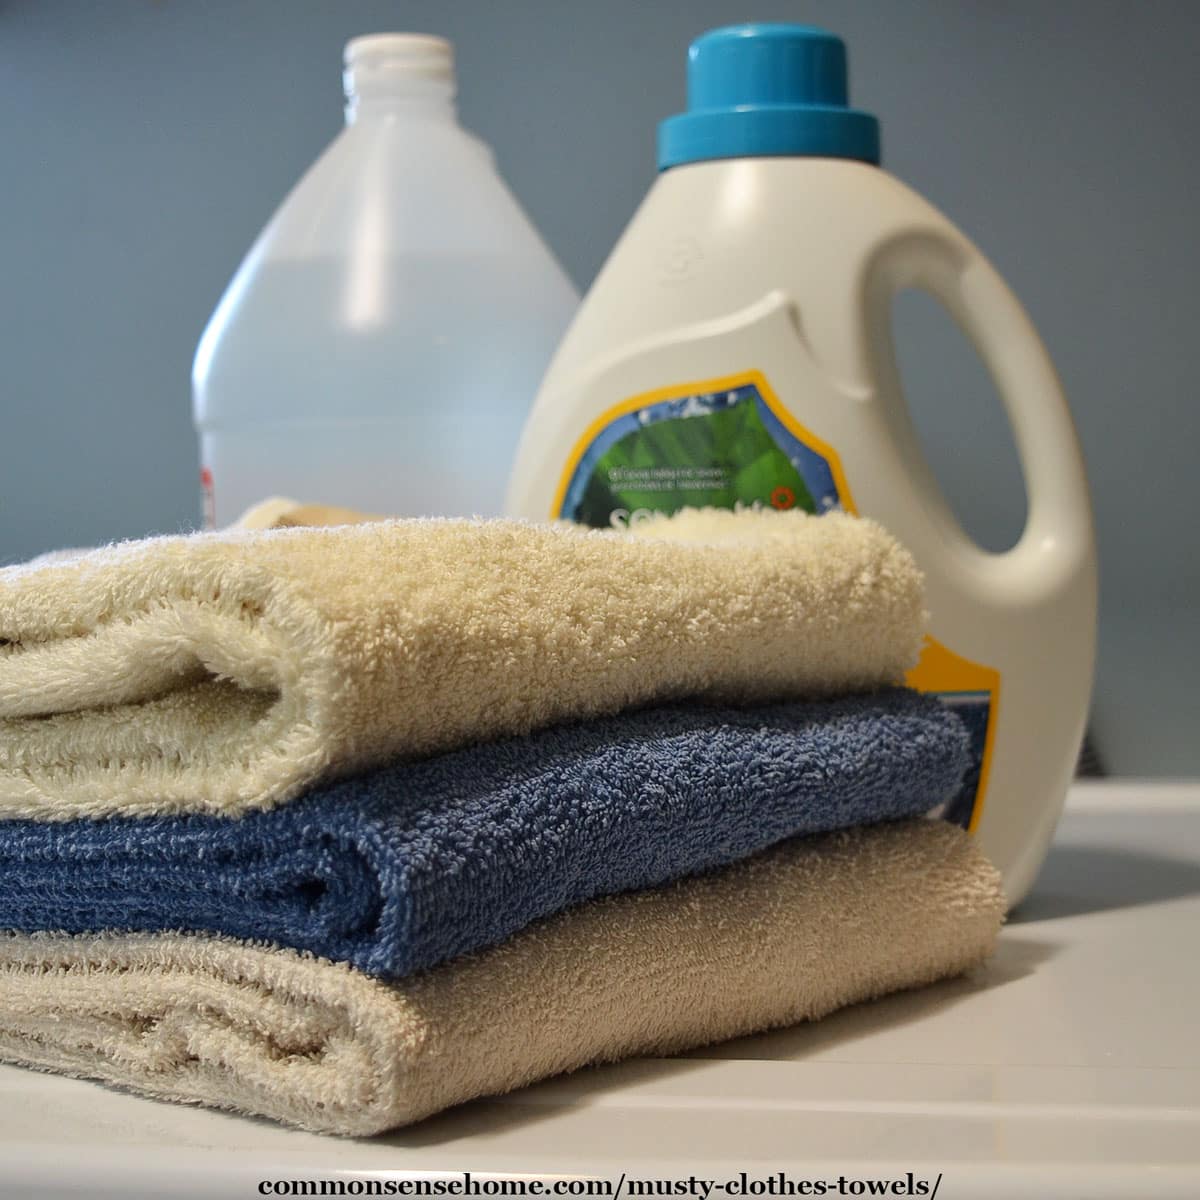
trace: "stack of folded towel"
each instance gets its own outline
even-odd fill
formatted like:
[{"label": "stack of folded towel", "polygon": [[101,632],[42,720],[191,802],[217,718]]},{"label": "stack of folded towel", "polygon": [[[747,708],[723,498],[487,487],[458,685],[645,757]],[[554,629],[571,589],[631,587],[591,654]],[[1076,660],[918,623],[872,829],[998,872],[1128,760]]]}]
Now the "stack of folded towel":
[{"label": "stack of folded towel", "polygon": [[917,655],[924,621],[920,578],[909,556],[874,523],[838,515],[689,512],[638,527],[635,536],[504,522],[405,521],[158,539],[0,572],[0,930],[0,1059],[130,1086],[151,1095],[258,1113],[323,1133],[368,1134],[587,1063],[677,1050],[822,1015],[844,1004],[963,971],[988,954],[1004,911],[997,875],[962,831],[919,817],[955,791],[966,764],[966,733],[938,702],[896,686]]}]

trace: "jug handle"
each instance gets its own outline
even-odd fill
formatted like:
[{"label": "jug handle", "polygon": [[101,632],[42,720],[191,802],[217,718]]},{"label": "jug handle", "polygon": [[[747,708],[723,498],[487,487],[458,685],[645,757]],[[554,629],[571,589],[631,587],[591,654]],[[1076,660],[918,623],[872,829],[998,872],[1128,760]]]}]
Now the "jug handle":
[{"label": "jug handle", "polygon": [[883,405],[891,434],[905,449],[907,462],[922,464],[913,481],[940,533],[977,570],[975,582],[991,587],[1020,581],[1030,601],[1029,589],[1057,591],[1066,575],[1074,575],[1090,563],[1093,550],[1091,507],[1078,437],[1054,366],[1030,319],[999,273],[979,250],[950,226],[936,224],[887,239],[868,257],[862,282],[868,348],[877,382],[894,396],[903,396],[892,336],[892,304],[899,290],[914,287],[927,292],[943,305],[980,355],[1003,402],[1013,433],[1028,496],[1028,515],[1021,537],[1012,549],[999,553],[986,551],[969,538],[954,515],[926,461],[905,405]]}]

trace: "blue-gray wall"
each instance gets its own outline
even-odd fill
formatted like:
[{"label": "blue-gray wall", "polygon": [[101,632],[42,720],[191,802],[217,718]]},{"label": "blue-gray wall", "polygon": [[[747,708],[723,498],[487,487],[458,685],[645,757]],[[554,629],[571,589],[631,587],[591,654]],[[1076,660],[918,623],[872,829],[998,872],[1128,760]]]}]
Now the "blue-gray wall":
[{"label": "blue-gray wall", "polygon": [[[350,35],[389,28],[441,32],[457,43],[463,121],[495,147],[502,170],[578,283],[586,287],[651,180],[654,122],[682,105],[685,43],[705,27],[744,19],[808,21],[835,29],[850,41],[855,101],[883,116],[887,166],[937,203],[985,248],[1027,303],[1065,377],[1090,466],[1102,555],[1102,634],[1093,730],[1110,770],[1149,774],[1200,774],[1193,679],[1200,677],[1197,621],[1200,404],[1196,383],[1199,165],[1196,68],[1200,2],[799,0],[448,0],[420,3],[334,0],[0,0],[0,563],[53,547],[186,528],[197,516],[196,460],[187,386],[193,345],[230,272],[276,203],[340,125],[340,46]],[[914,408],[934,465],[972,532],[993,547],[1014,539],[1024,514],[1019,476],[1004,423],[980,369],[926,305],[901,303],[899,331]]]}]

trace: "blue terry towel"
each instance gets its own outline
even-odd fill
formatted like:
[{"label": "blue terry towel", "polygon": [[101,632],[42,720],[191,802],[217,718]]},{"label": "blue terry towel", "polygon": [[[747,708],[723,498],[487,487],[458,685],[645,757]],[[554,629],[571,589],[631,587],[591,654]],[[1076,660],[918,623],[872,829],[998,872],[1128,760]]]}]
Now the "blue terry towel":
[{"label": "blue terry towel", "polygon": [[315,790],[295,802],[235,819],[202,816],[62,822],[0,821],[0,926],[25,932],[190,929],[272,941],[350,963],[368,973],[394,979],[502,940],[532,921],[596,896],[652,886],[740,859],[784,838],[917,815],[945,800],[959,784],[966,762],[966,735],[958,718],[934,699],[897,688],[871,695],[739,710],[695,705],[648,709],[392,766]]}]

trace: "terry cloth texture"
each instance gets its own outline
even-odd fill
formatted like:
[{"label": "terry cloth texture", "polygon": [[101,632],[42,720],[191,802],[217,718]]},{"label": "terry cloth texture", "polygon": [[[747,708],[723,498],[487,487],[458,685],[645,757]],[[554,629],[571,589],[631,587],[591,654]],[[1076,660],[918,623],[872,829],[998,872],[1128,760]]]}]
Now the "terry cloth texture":
[{"label": "terry cloth texture", "polygon": [[158,1097],[240,1110],[319,1132],[366,1136],[475,1097],[503,1092],[563,1071],[634,1055],[665,1055],[735,1036],[822,1016],[841,1006],[965,971],[988,955],[1005,911],[998,875],[967,834],[944,823],[922,819],[791,841],[733,866],[658,889],[593,901],[528,928],[500,946],[395,984],[382,983],[340,964],[245,943],[179,935],[0,935],[0,1059],[119,1084]]},{"label": "terry cloth texture", "polygon": [[201,811],[229,814],[277,805],[321,779],[569,720],[695,696],[736,704],[830,695],[896,683],[917,658],[923,623],[921,578],[910,555],[875,523],[842,515],[692,512],[640,528],[637,535],[504,521],[406,520],[323,528],[223,532],[118,545],[57,565],[0,569],[0,816],[45,819]]},{"label": "terry cloth texture", "polygon": [[27,931],[192,930],[263,939],[349,962],[370,974],[396,978],[498,942],[536,919],[596,896],[651,886],[740,859],[787,837],[922,814],[954,793],[966,767],[967,737],[959,718],[934,699],[899,689],[877,695],[739,711],[695,706],[644,710],[475,747],[328,786],[287,805],[234,820],[204,816],[64,822],[0,821],[0,927]]}]

